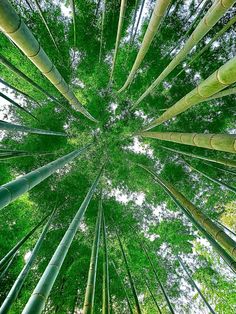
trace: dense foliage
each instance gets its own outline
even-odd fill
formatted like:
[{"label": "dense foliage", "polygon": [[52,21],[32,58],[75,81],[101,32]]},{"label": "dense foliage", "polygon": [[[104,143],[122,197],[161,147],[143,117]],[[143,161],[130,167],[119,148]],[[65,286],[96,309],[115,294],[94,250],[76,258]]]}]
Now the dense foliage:
[{"label": "dense foliage", "polygon": [[[216,25],[192,51],[188,58],[171,73],[166,80],[133,111],[129,108],[168,64],[185,40],[185,35],[197,14],[198,1],[173,0],[170,8],[131,86],[123,93],[117,93],[124,83],[133,64],[148,24],[155,0],[146,0],[145,9],[137,35],[130,46],[130,38],[136,0],[128,0],[120,46],[112,84],[108,84],[116,37],[120,6],[117,0],[106,1],[102,53],[102,60],[99,64],[99,57],[103,1],[85,0],[75,0],[76,18],[76,46],[74,42],[74,30],[71,14],[65,15],[69,8],[70,2],[44,0],[40,2],[46,20],[60,51],[55,48],[33,2],[13,0],[13,5],[71,87],[76,96],[98,122],[92,122],[71,107],[48,81],[4,34],[0,33],[0,52],[5,58],[58,100],[62,106],[47,97],[0,63],[0,75],[3,80],[31,96],[35,101],[29,100],[1,84],[1,90],[30,111],[38,121],[1,99],[1,120],[36,128],[64,132],[70,136],[65,137],[9,132],[3,131],[0,149],[20,150],[35,153],[31,156],[20,156],[0,161],[0,183],[4,184],[47,163],[87,144],[92,143],[88,151],[0,211],[0,251],[2,257],[46,215],[56,208],[56,213],[36,261],[10,313],[20,313],[79,207],[100,168],[105,164],[104,172],[95,196],[91,201],[51,293],[45,313],[79,313],[83,305],[99,201],[102,193],[104,214],[106,218],[112,313],[129,313],[122,281],[123,281],[134,309],[134,302],[116,233],[118,232],[124,247],[135,284],[143,313],[158,313],[145,281],[147,281],[163,313],[169,313],[164,297],[157,285],[154,274],[140,243],[145,243],[159,277],[176,313],[209,313],[177,259],[177,254],[181,256],[192,276],[216,313],[229,314],[236,312],[235,276],[206,240],[196,229],[165,192],[137,163],[148,166],[170,182],[207,215],[236,232],[235,193],[219,186],[188,167],[179,154],[164,149],[162,145],[208,157],[236,159],[232,154],[136,137],[135,133],[194,88],[235,54],[235,26],[233,26],[199,58],[176,78],[177,74],[191,59],[228,21],[235,13],[235,7],[231,8]],[[235,95],[201,103],[171,120],[157,127],[157,131],[167,131],[209,133],[235,133]],[[2,303],[40,234],[40,228],[18,252],[5,276],[0,279],[0,302]],[[186,157],[186,161],[207,174],[236,188],[235,175],[219,170],[200,160]],[[95,299],[95,313],[100,313],[102,306],[102,268],[103,252],[101,244],[99,252]],[[142,1],[137,0],[139,9]],[[115,271],[114,263],[120,278]]]}]

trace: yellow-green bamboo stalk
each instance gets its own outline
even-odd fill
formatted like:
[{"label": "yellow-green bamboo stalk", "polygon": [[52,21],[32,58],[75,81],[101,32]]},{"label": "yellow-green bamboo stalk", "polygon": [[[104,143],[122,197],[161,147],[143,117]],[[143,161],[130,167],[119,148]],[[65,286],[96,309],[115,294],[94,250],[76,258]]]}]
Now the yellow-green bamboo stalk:
[{"label": "yellow-green bamboo stalk", "polygon": [[110,300],[109,281],[109,264],[108,259],[107,240],[106,227],[104,211],[103,209],[102,214],[102,225],[103,245],[103,295],[102,310],[102,314],[110,314]]},{"label": "yellow-green bamboo stalk", "polygon": [[132,82],[134,78],[135,74],[144,58],[149,49],[150,46],[156,34],[161,23],[162,19],[165,14],[168,7],[171,1],[172,0],[156,0],[155,6],[152,15],[147,29],[145,34],[140,48],[135,61],[130,72],[128,77],[125,83],[121,89],[117,92],[119,93],[125,90]]},{"label": "yellow-green bamboo stalk", "polygon": [[153,89],[157,87],[178,65],[182,62],[195,45],[197,45],[200,40],[206,35],[217,22],[227,11],[236,1],[236,0],[223,0],[214,2],[210,9],[208,11],[203,19],[199,23],[196,28],[188,39],[183,47],[177,54],[171,62],[157,78],[139,98],[135,103],[132,108],[135,108],[145,97],[151,93]]},{"label": "yellow-green bamboo stalk", "polygon": [[236,56],[222,66],[205,80],[202,82],[194,89],[177,102],[171,107],[164,112],[160,117],[156,119],[152,122],[146,127],[147,130],[155,127],[156,126],[161,124],[166,121],[183,112],[197,104],[201,103],[203,101],[209,100],[209,98],[213,97],[213,99],[218,97],[217,93],[226,87],[236,82]]},{"label": "yellow-green bamboo stalk", "polygon": [[216,163],[231,167],[236,167],[236,161],[222,158],[215,158],[207,157],[200,155],[186,152],[179,150],[178,150],[163,146],[160,146],[165,149],[179,154],[184,155],[195,158],[199,159]]},{"label": "yellow-green bamboo stalk", "polygon": [[232,153],[236,153],[236,134],[202,134],[192,133],[170,132],[142,132],[135,134],[143,137],[152,138],[167,141],[188,145],[205,148],[215,150],[223,151]]},{"label": "yellow-green bamboo stalk", "polygon": [[72,105],[80,111],[84,115],[92,121],[96,121],[87,111],[81,104],[76,97],[55,66],[44,51],[39,43],[29,29],[18,15],[8,0],[0,0],[0,26],[2,30],[24,53],[35,65],[42,73]]},{"label": "yellow-green bamboo stalk", "polygon": [[95,232],[92,248],[90,262],[87,284],[84,303],[83,308],[83,314],[93,314],[94,312],[94,301],[95,291],[96,279],[97,269],[98,255],[100,239],[100,235],[102,219],[102,206],[101,201],[100,199],[96,223]]},{"label": "yellow-green bamboo stalk", "polygon": [[119,46],[120,42],[122,29],[125,16],[125,15],[127,0],[121,0],[120,7],[120,12],[118,25],[117,32],[115,47],[115,50],[113,58],[111,71],[110,78],[110,84],[112,81],[113,75],[115,67],[118,51]]},{"label": "yellow-green bamboo stalk", "polygon": [[156,182],[165,187],[165,188],[177,201],[183,208],[185,208],[190,215],[193,219],[195,221],[215,240],[219,243],[219,245],[227,251],[232,259],[236,262],[236,242],[222,229],[208,217],[199,209],[187,199],[186,199],[184,195],[177,190],[173,185],[154,173],[146,167],[142,165],[137,164],[151,174],[154,178]]}]

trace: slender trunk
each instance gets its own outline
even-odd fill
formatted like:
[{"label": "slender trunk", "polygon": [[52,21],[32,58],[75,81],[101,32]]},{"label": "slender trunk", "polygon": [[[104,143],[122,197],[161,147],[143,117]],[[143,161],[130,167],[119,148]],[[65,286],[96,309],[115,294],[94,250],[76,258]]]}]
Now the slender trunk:
[{"label": "slender trunk", "polygon": [[119,244],[120,249],[122,253],[122,255],[125,265],[129,280],[129,281],[131,288],[132,292],[135,302],[136,310],[138,314],[142,314],[141,309],[138,298],[136,289],[131,272],[130,271],[126,255],[121,241],[119,235],[117,231],[116,232],[116,233]]},{"label": "slender trunk", "polygon": [[144,244],[140,242],[140,245],[145,255],[149,262],[156,279],[157,282],[160,287],[164,297],[167,303],[169,309],[172,314],[174,314],[174,310],[171,304],[168,296],[166,292],[164,287],[161,282],[158,275],[152,260]]},{"label": "slender trunk", "polygon": [[138,0],[135,0],[135,5],[133,18],[131,30],[129,42],[129,46],[133,45],[132,44],[132,41],[134,29],[136,19],[138,6]]},{"label": "slender trunk", "polygon": [[145,0],[142,0],[142,1],[139,14],[138,19],[134,33],[131,43],[132,45],[134,42],[135,38],[137,34],[137,32],[140,22],[142,15],[145,2]]},{"label": "slender trunk", "polygon": [[109,281],[109,264],[108,260],[107,241],[106,228],[104,211],[102,211],[102,226],[103,246],[103,289],[102,314],[110,314],[110,300]]},{"label": "slender trunk", "polygon": [[1,281],[4,277],[5,275],[8,271],[8,270],[11,266],[14,261],[15,258],[17,254],[17,252],[15,252],[15,253],[11,258],[6,266],[0,275],[0,283]]},{"label": "slender trunk", "polygon": [[132,306],[128,295],[127,291],[125,287],[125,285],[120,275],[119,274],[117,269],[113,261],[112,260],[112,264],[118,279],[120,282],[122,287],[125,294],[126,299],[127,303],[130,313],[131,314],[133,314]]},{"label": "slender trunk", "polygon": [[99,58],[99,64],[101,61],[102,56],[103,42],[103,38],[104,34],[103,36],[104,28],[105,15],[106,7],[106,0],[104,0],[104,3],[102,13],[101,29],[100,42]]},{"label": "slender trunk", "polygon": [[0,309],[0,314],[4,314],[8,313],[15,300],[16,300],[21,289],[31,269],[45,238],[50,226],[55,213],[55,209],[54,209],[48,220],[48,221],[44,227],[42,232],[35,245],[33,249],[30,257],[21,271],[13,285],[2,305]]},{"label": "slender trunk", "polygon": [[137,134],[143,137],[151,138],[178,143],[188,145],[205,148],[213,150],[217,150],[232,153],[236,153],[236,134],[207,134],[203,133],[199,134],[195,133],[191,133],[169,132],[141,132]]},{"label": "slender trunk", "polygon": [[110,78],[110,83],[112,82],[113,76],[114,71],[117,57],[119,45],[120,43],[122,29],[125,16],[126,6],[127,4],[127,0],[121,0],[120,9],[119,21],[118,24],[117,33],[115,46],[115,50],[113,58],[111,71]]},{"label": "slender trunk", "polygon": [[[168,148],[170,147],[160,146],[166,150],[174,152],[179,154],[184,155],[195,158],[208,161],[211,162],[221,164],[225,166],[234,167],[236,168],[236,161],[227,159],[220,158],[222,159],[217,159],[209,157],[207,157],[191,153],[186,152],[179,150]],[[224,169],[216,167],[218,168],[216,169]],[[224,168],[225,171],[229,171],[230,170],[225,170]]]},{"label": "slender trunk", "polygon": [[87,151],[87,149],[92,145],[88,145],[80,149],[76,150],[41,167],[10,182],[5,184],[0,187],[0,209],[6,206],[13,201],[19,197],[23,194],[27,192],[54,173],[56,170],[60,169],[68,163],[83,153]]},{"label": "slender trunk", "polygon": [[34,64],[42,73],[54,86],[69,102],[73,106],[77,108],[82,114],[92,121],[97,122],[82,105],[78,100],[55,66],[49,58],[34,36],[26,25],[23,21],[18,15],[8,0],[1,0],[0,5],[0,9],[1,21],[0,26],[2,30],[8,37],[12,39],[15,43]]},{"label": "slender trunk", "polygon": [[[235,260],[236,256],[236,245],[235,241],[231,238],[220,228],[203,213],[197,208],[189,201],[178,191],[174,187],[174,186],[158,176],[152,171],[145,166],[140,164],[136,164],[142,168],[146,171],[151,174],[157,184],[158,183],[166,191],[187,216],[205,235],[207,234],[215,241],[214,246],[217,247],[215,243],[219,242],[219,246],[222,246],[223,250],[229,251],[229,254],[224,254],[224,258],[232,269],[236,270],[236,264]],[[222,254],[222,250],[217,250],[221,252]]]},{"label": "slender trunk", "polygon": [[89,271],[88,275],[87,284],[84,302],[83,309],[83,314],[90,314],[94,313],[94,300],[96,284],[97,267],[100,238],[101,229],[102,217],[102,204],[100,199],[99,205],[96,223],[95,232],[92,248],[91,254]]},{"label": "slender trunk", "polygon": [[0,269],[4,268],[3,267],[12,257],[23,245],[35,232],[44,222],[48,217],[50,215],[48,215],[42,219],[33,229],[29,232],[13,247],[0,261]]},{"label": "slender trunk", "polygon": [[145,56],[148,51],[151,44],[158,30],[162,20],[171,1],[172,0],[156,0],[155,6],[148,26],[145,34],[140,48],[134,63],[127,79],[125,83],[121,89],[117,92],[119,93],[125,90],[132,82],[134,78],[135,74],[140,66]]},{"label": "slender trunk", "polygon": [[101,0],[97,0],[97,4],[95,14],[96,18],[97,17],[100,5]]},{"label": "slender trunk", "polygon": [[172,106],[165,111],[160,117],[156,119],[148,125],[146,129],[150,129],[163,123],[180,114],[184,112],[190,108],[204,101],[208,101],[210,97],[210,99],[214,99],[222,96],[217,95],[218,92],[230,85],[236,82],[236,56],[227,62],[223,65],[216,71],[210,75],[207,79],[202,82],[194,89],[183,97]]},{"label": "slender trunk", "polygon": [[236,237],[236,233],[224,225],[219,221],[213,218],[213,219],[218,225],[226,230],[234,236]]},{"label": "slender trunk", "polygon": [[19,153],[15,152],[17,153],[13,153],[3,154],[5,155],[0,154],[0,162],[3,161],[4,161],[14,158],[31,157],[43,156],[48,155],[52,155],[55,153],[26,153],[28,152],[24,153]]},{"label": "slender trunk", "polygon": [[210,305],[204,296],[199,288],[195,282],[187,269],[182,260],[178,255],[177,258],[180,264],[184,270],[188,277],[190,281],[192,286],[197,290],[202,299],[204,303],[212,314],[216,314],[215,312]]},{"label": "slender trunk", "polygon": [[184,159],[183,159],[185,163],[189,166],[189,168],[197,172],[201,175],[205,177],[211,181],[226,189],[235,193],[236,193],[236,188],[233,187],[224,182],[214,178],[209,175],[208,175],[195,167],[194,167],[190,164]]},{"label": "slender trunk", "polygon": [[5,130],[15,132],[22,132],[35,134],[48,135],[58,136],[67,137],[67,134],[65,133],[53,131],[40,129],[32,128],[20,125],[18,125],[7,122],[0,120],[0,130]]},{"label": "slender trunk", "polygon": [[52,41],[54,45],[58,52],[59,52],[59,50],[58,46],[50,29],[46,20],[43,12],[41,8],[38,0],[33,0],[35,4],[41,18],[45,26]]},{"label": "slender trunk", "polygon": [[75,2],[74,0],[70,0],[70,6],[72,13],[73,24],[74,38],[74,46],[76,47],[77,38],[76,29],[76,17],[75,6]]},{"label": "slender trunk", "polygon": [[193,47],[197,45],[200,40],[209,32],[218,21],[236,1],[236,0],[230,0],[226,3],[222,3],[222,1],[218,1],[213,4],[208,11],[203,19],[199,23],[196,28],[191,35],[182,48],[177,54],[174,58],[164,70],[148,88],[139,98],[134,104],[132,108],[134,109],[144,98],[148,95],[168,76],[186,57]]},{"label": "slender trunk", "polygon": [[37,102],[39,101],[37,101],[29,95],[18,89],[10,84],[6,82],[0,78],[0,83],[4,84],[7,87],[13,90],[18,93],[23,95],[25,97],[32,101],[41,107],[41,105]]},{"label": "slender trunk", "polygon": [[145,283],[151,296],[154,303],[155,304],[159,314],[162,314],[161,310],[152,291],[150,286],[149,285],[146,279],[145,278]]},{"label": "slender trunk", "polygon": [[22,313],[23,314],[38,314],[42,312],[45,306],[46,302],[53,287],[55,281],[58,275],[69,249],[78,229],[81,220],[86,210],[95,191],[102,173],[104,167],[102,167],[93,183],[80,207],[71,223],[70,224],[60,243],[54,253],[44,272],[32,294],[27,303]]}]

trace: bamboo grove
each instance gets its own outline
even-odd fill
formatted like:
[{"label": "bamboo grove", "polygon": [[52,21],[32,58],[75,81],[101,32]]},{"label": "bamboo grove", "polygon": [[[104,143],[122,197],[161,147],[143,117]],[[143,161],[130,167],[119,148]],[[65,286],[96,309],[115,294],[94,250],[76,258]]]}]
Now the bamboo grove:
[{"label": "bamboo grove", "polygon": [[236,46],[235,42],[236,0],[81,0],[52,1],[48,0],[0,0],[0,128],[1,132],[0,155],[0,254],[0,313],[60,313],[83,314],[137,313],[141,314],[194,313],[232,314],[236,312],[235,284],[236,266],[236,158],[235,100],[236,90]]}]

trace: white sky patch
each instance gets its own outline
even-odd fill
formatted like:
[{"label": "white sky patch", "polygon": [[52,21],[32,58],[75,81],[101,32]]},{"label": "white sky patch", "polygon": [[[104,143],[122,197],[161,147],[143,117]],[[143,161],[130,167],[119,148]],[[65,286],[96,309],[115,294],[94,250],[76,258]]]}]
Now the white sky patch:
[{"label": "white sky patch", "polygon": [[113,114],[115,114],[117,107],[118,109],[118,104],[113,102],[111,103],[110,103],[107,110],[109,110],[107,111]]},{"label": "white sky patch", "polygon": [[117,187],[118,188],[111,189],[108,194],[109,197],[115,197],[116,201],[120,203],[125,204],[129,203],[131,201],[135,203],[136,205],[140,206],[144,203],[145,199],[145,195],[143,192],[127,193],[126,192],[126,191]]},{"label": "white sky patch", "polygon": [[138,154],[143,154],[147,156],[152,159],[154,159],[154,152],[152,148],[151,148],[149,144],[147,144],[141,143],[138,137],[134,137],[133,140],[133,144],[132,144],[123,148],[126,150],[129,150],[134,152]]},{"label": "white sky patch", "polygon": [[25,253],[24,257],[24,261],[26,264],[31,256],[32,252],[30,251],[29,251]]}]

